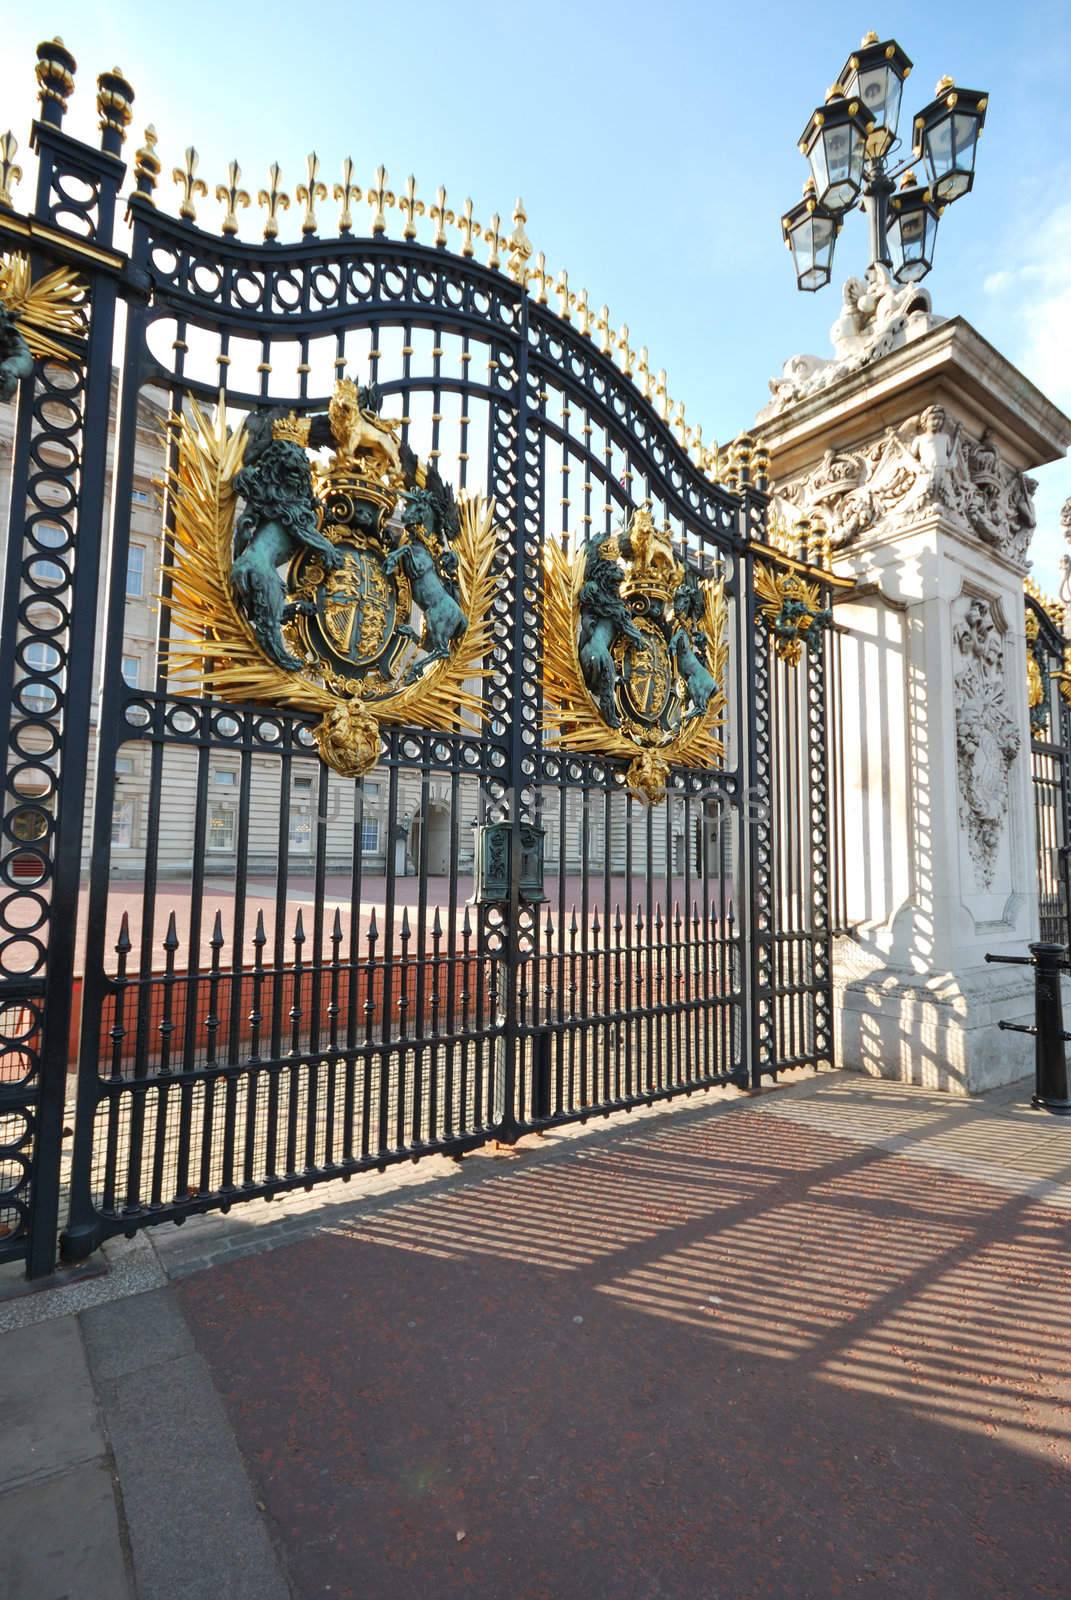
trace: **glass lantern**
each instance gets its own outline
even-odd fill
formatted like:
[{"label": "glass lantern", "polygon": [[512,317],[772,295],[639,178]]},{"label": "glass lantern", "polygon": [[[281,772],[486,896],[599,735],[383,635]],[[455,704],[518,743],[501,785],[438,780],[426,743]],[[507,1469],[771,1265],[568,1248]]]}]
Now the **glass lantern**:
[{"label": "glass lantern", "polygon": [[824,106],[814,112],[800,140],[800,149],[810,163],[818,205],[827,212],[837,214],[847,210],[858,198],[861,190],[867,139],[873,124],[857,99],[848,99],[835,92]]},{"label": "glass lantern", "polygon": [[781,217],[785,241],[792,254],[799,289],[812,292],[820,289],[830,282],[835,241],[841,223],[817,203],[814,180],[808,179],[804,187],[804,198]]},{"label": "glass lantern", "polygon": [[904,174],[899,192],[890,197],[887,227],[887,236],[892,262],[893,275],[897,282],[904,284],[919,281],[931,270],[940,210],[934,202],[932,192],[919,186],[914,171]]},{"label": "glass lantern", "polygon": [[841,91],[848,100],[858,100],[864,111],[874,122],[867,139],[866,156],[871,159],[885,157],[896,137],[904,82],[911,72],[912,62],[895,40],[879,41],[876,33],[868,33],[861,47],[849,57],[837,78]]},{"label": "glass lantern", "polygon": [[930,185],[937,203],[947,204],[968,193],[973,185],[977,141],[984,123],[988,97],[984,92],[955,88],[951,79],[943,78],[937,86],[935,99],[914,119],[914,152],[916,159],[925,159]]}]

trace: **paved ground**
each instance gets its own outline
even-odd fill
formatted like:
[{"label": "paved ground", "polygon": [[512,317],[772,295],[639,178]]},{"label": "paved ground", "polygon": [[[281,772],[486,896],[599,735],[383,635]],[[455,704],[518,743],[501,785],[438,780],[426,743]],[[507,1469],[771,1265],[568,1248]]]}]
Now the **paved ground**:
[{"label": "paved ground", "polygon": [[[109,1274],[0,1304],[4,1428],[0,1456],[0,1598],[14,1600],[357,1596],[364,1600],[589,1600],[739,1600],[856,1594],[914,1600],[1067,1595],[1071,1590],[1067,1524],[1071,1380],[1070,1127],[1029,1109],[1021,1090],[964,1102],[835,1074],[745,1102],[716,1101],[539,1142],[519,1156],[427,1164],[402,1177],[326,1187],[283,1206],[253,1206],[113,1249]],[[127,1297],[106,1300],[117,1278]]]}]

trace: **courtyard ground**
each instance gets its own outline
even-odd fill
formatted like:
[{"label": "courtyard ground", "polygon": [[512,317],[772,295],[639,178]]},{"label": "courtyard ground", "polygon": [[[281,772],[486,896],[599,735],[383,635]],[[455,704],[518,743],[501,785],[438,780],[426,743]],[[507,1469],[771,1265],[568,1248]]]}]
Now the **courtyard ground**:
[{"label": "courtyard ground", "polygon": [[1067,1530],[1071,1420],[1071,1126],[1030,1109],[1025,1084],[967,1102],[833,1073],[747,1099],[721,1096],[528,1142],[520,1153],[442,1161],[144,1234],[51,1288],[26,1292],[13,1277],[0,1292],[0,1532],[2,1600],[191,1600],[329,1596],[381,1600],[588,1600],[706,1600],[851,1595],[912,1600],[1068,1595],[1071,1585]]}]

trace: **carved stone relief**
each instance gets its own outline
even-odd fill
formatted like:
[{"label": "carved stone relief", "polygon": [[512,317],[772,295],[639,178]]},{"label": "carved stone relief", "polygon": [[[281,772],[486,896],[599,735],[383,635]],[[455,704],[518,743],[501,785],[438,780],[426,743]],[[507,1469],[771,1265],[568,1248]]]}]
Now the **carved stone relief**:
[{"label": "carved stone relief", "polygon": [[825,389],[838,380],[915,339],[947,319],[932,313],[929,293],[913,285],[897,286],[884,266],[876,264],[868,268],[865,279],[850,277],[843,286],[841,311],[830,332],[835,357],[828,359],[812,355],[796,355],[786,362],[780,377],[769,380],[772,401],[759,415],[758,422],[779,415],[789,404]]},{"label": "carved stone relief", "polygon": [[913,420],[890,428],[874,444],[849,451],[829,450],[810,475],[787,488],[782,495],[794,511],[822,517],[835,549],[846,549],[879,522],[895,531],[938,509],[960,530],[971,534],[1023,569],[1036,522],[1032,498],[1037,483],[1002,460],[988,432],[974,440],[937,405],[931,405]]},{"label": "carved stone relief", "polygon": [[953,634],[958,660],[955,672],[956,738],[961,823],[964,828],[979,890],[990,889],[1008,807],[1009,774],[1020,748],[1020,731],[1012,718],[1005,684],[1003,639],[990,601],[967,596]]}]

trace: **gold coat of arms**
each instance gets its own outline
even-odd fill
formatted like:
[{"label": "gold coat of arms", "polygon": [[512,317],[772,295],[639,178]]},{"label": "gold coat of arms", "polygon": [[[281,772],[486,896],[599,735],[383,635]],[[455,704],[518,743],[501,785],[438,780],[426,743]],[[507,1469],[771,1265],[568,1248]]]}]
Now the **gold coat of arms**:
[{"label": "gold coat of arms", "polygon": [[[255,412],[233,431],[220,410],[213,419],[195,406],[178,421],[178,462],[169,482],[173,511],[173,575],[168,604],[175,624],[168,653],[169,678],[231,703],[266,702],[321,713],[314,737],[324,761],[344,776],[361,776],[378,760],[382,722],[449,732],[480,727],[483,701],[474,688],[490,646],[491,570],[497,539],[492,506],[481,496],[458,495],[400,440],[401,423],[380,416],[378,391],[341,378],[325,415]],[[309,454],[330,450],[326,462]]]},{"label": "gold coat of arms", "polygon": [[552,740],[565,750],[628,758],[626,784],[653,804],[663,799],[671,764],[705,770],[721,765],[725,747],[719,733],[726,716],[727,612],[724,578],[701,576],[691,563],[677,557],[667,536],[656,529],[648,507],[642,507],[618,535],[592,537],[570,557],[553,541],[546,545],[544,679],[547,729]]}]

